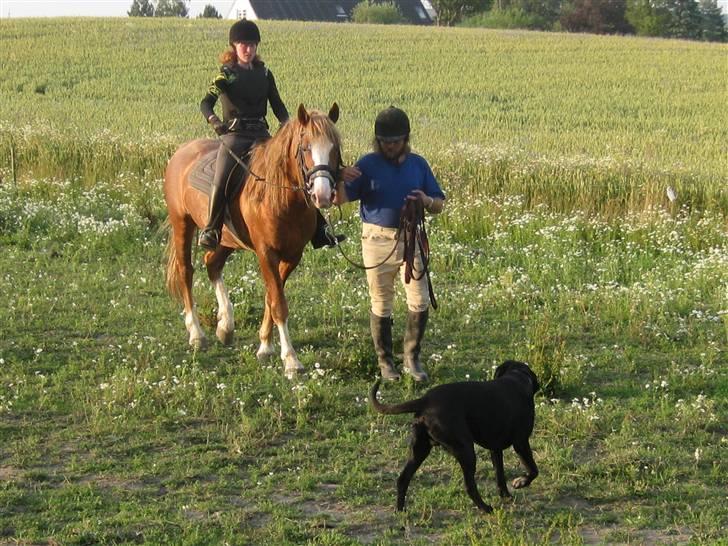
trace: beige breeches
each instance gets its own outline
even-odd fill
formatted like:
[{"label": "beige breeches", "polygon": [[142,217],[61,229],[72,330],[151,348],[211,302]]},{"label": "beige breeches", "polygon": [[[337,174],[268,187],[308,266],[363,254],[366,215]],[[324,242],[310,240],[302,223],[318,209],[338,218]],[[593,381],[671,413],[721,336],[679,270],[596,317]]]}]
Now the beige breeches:
[{"label": "beige breeches", "polygon": [[[430,301],[426,277],[424,275],[420,280],[411,279],[409,283],[404,283],[405,268],[404,263],[404,244],[400,240],[394,253],[381,266],[366,271],[371,303],[371,312],[380,317],[386,317],[391,316],[393,307],[396,278],[399,272],[405,290],[408,309],[415,312],[426,311],[429,307]],[[371,224],[364,223],[362,227],[362,251],[364,264],[369,267],[381,263],[392,250],[395,243],[397,228],[385,228]],[[415,259],[415,269],[414,276],[419,277],[423,269],[421,254],[417,248]]]}]

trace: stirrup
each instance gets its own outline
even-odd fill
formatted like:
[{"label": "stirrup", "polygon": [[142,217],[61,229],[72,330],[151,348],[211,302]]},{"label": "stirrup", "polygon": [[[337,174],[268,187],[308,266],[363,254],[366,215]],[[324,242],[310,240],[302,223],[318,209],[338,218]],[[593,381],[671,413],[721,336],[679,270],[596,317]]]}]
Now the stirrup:
[{"label": "stirrup", "polygon": [[204,229],[201,233],[198,239],[198,244],[207,250],[212,251],[216,249],[219,244],[219,237],[218,230],[212,229]]}]

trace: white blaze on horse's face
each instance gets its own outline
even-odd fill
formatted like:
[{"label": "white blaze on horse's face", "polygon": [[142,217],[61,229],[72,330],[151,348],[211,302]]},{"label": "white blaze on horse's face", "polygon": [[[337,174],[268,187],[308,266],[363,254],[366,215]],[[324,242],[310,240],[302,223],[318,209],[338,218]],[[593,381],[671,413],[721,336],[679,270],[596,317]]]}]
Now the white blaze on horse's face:
[{"label": "white blaze on horse's face", "polygon": [[[332,204],[333,196],[331,180],[326,176],[326,171],[319,171],[313,175],[313,179],[310,181],[312,188],[310,194],[314,203],[317,208],[329,208]],[[323,138],[319,138],[311,143],[311,152],[313,164],[318,166],[323,165],[328,165],[334,172],[337,166],[330,164],[332,152],[334,144],[327,139]]]}]

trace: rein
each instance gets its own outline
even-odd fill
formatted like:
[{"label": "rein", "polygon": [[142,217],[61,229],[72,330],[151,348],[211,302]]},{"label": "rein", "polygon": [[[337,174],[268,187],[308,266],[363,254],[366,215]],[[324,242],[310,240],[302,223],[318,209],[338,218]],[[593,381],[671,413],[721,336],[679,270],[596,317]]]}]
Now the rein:
[{"label": "rein", "polygon": [[[218,140],[220,144],[233,158],[240,167],[256,181],[270,186],[295,191],[301,191],[305,192],[307,203],[309,194],[311,189],[313,176],[318,174],[328,179],[332,187],[335,188],[336,182],[337,172],[329,166],[324,164],[315,165],[309,169],[306,168],[304,157],[304,151],[301,143],[303,135],[303,128],[300,134],[296,155],[303,184],[302,186],[296,186],[268,183],[265,178],[260,176],[253,172],[245,161],[239,156],[219,138]],[[340,170],[343,165],[338,165],[336,170]],[[341,154],[339,149],[339,158],[341,158]]]}]

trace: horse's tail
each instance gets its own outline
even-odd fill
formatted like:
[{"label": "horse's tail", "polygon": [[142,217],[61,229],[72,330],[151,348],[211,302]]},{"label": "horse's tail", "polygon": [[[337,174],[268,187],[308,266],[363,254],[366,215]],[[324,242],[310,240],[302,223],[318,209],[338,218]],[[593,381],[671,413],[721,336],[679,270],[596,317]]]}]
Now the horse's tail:
[{"label": "horse's tail", "polygon": [[372,387],[369,394],[369,399],[374,409],[380,413],[387,414],[416,413],[422,409],[424,405],[424,400],[420,398],[393,405],[387,405],[378,401],[376,396],[382,379],[378,379]]},{"label": "horse's tail", "polygon": [[168,239],[166,251],[167,260],[166,275],[166,287],[169,293],[174,299],[182,300],[182,287],[181,270],[178,253],[174,241],[174,233],[169,218],[165,222],[165,228],[168,234]]}]

